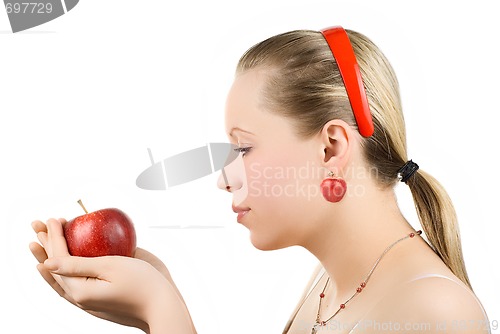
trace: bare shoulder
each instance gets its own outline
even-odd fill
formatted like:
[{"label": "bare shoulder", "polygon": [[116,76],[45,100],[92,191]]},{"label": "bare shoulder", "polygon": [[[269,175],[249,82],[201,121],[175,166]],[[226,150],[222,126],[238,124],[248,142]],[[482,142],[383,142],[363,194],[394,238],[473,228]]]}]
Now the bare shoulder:
[{"label": "bare shoulder", "polygon": [[490,333],[488,326],[489,322],[480,301],[476,297],[463,283],[441,276],[431,276],[407,282],[395,288],[388,294],[365,316],[352,333],[382,333],[386,332],[425,333],[470,333]]}]

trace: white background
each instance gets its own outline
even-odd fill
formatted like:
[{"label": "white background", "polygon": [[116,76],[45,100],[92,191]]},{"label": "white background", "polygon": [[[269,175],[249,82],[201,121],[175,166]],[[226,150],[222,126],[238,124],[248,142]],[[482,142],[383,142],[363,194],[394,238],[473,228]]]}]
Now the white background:
[{"label": "white background", "polygon": [[[155,253],[167,264],[191,311],[198,333],[280,333],[317,262],[310,254],[298,247],[269,252],[257,251],[250,243],[247,229],[236,223],[229,194],[216,189],[217,174],[162,192],[146,192],[134,186],[137,175],[149,166],[148,146],[157,160],[212,142],[226,141],[223,128],[223,106],[237,60],[248,47],[272,35],[294,29],[318,29],[339,24],[367,35],[382,49],[393,65],[400,81],[407,125],[410,157],[444,184],[458,211],[465,258],[471,281],[491,320],[500,320],[499,268],[498,165],[499,67],[497,45],[500,26],[494,1],[421,1],[411,4],[401,1],[223,1],[81,1],[72,11],[58,19],[25,32],[12,34],[6,13],[0,9],[0,225],[0,271],[0,332],[77,333],[139,333],[137,329],[126,328],[91,317],[63,300],[40,278],[27,244],[36,238],[30,227],[31,220],[53,217],[71,218],[83,213],[76,202],[81,197],[89,210],[116,206],[129,213],[136,225],[139,245]],[[402,209],[415,228],[420,228],[407,188],[398,187]],[[217,229],[160,229],[152,225],[222,225]]]}]

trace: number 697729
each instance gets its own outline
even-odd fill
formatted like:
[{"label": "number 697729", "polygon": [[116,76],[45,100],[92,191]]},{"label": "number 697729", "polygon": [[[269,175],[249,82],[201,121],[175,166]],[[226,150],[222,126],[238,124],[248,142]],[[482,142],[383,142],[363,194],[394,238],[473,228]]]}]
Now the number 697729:
[{"label": "number 697729", "polygon": [[23,14],[48,14],[52,12],[53,8],[51,3],[39,3],[33,2],[35,3],[22,2],[24,3],[6,3],[5,6],[8,15],[12,13],[18,14],[22,13]]}]

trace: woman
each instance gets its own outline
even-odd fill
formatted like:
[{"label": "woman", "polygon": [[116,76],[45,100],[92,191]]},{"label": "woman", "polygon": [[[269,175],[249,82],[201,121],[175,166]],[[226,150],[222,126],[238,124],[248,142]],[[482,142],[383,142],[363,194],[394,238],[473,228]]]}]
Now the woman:
[{"label": "woman", "polygon": [[[224,169],[218,185],[233,195],[233,210],[238,213],[238,221],[249,229],[252,243],[257,249],[268,250],[300,245],[317,257],[320,264],[284,331],[289,334],[327,332],[345,333],[400,332],[455,332],[478,333],[489,332],[487,317],[469,282],[462,255],[455,213],[449,197],[437,181],[407,158],[405,132],[397,81],[389,62],[369,39],[358,33],[336,27],[321,31],[294,31],[269,38],[248,50],[239,61],[234,82],[227,99],[226,128],[230,141],[237,146],[242,155]],[[31,243],[31,250],[39,262],[38,269],[47,282],[64,298],[96,316],[153,333],[196,333],[185,304],[165,266],[151,254],[139,248],[132,259],[119,257],[81,258],[69,256],[62,231],[63,220],[50,219],[46,224],[35,220],[33,227],[41,243]],[[405,220],[397,204],[394,187],[399,180],[410,187],[421,224],[429,243]]]}]

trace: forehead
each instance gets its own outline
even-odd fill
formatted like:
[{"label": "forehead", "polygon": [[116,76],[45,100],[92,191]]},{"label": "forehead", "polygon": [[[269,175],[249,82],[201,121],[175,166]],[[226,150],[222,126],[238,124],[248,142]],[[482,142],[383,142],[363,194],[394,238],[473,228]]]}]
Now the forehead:
[{"label": "forehead", "polygon": [[[254,132],[249,129],[258,127],[260,117],[265,117],[262,112],[262,91],[264,83],[263,74],[256,70],[250,70],[236,76],[227,97],[225,111],[225,124],[226,132],[228,136],[233,128],[240,128]],[[238,130],[234,130],[235,135]]]},{"label": "forehead", "polygon": [[295,129],[290,121],[283,116],[270,110],[263,97],[263,92],[265,88],[266,74],[261,70],[250,70],[236,77],[230,90],[226,101],[225,120],[226,133],[231,141],[243,141],[250,140],[246,143],[265,143],[269,147],[274,147],[282,145],[296,144],[300,140],[296,135]]}]

